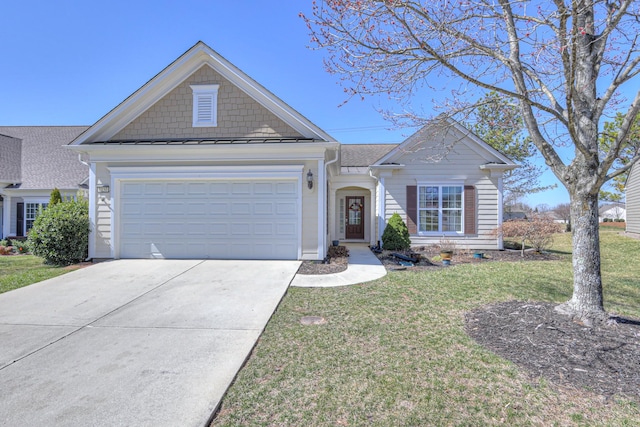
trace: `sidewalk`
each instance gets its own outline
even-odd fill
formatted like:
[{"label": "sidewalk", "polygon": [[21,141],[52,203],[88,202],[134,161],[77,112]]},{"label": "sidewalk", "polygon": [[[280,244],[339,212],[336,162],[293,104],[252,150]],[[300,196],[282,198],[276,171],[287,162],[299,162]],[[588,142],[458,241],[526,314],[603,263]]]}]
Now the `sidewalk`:
[{"label": "sidewalk", "polygon": [[366,244],[350,244],[344,244],[349,250],[349,255],[348,266],[346,270],[339,273],[320,275],[305,275],[297,274],[294,278],[290,286],[299,287],[330,287],[343,286],[367,282],[385,276],[387,272],[385,268],[371,251]]}]

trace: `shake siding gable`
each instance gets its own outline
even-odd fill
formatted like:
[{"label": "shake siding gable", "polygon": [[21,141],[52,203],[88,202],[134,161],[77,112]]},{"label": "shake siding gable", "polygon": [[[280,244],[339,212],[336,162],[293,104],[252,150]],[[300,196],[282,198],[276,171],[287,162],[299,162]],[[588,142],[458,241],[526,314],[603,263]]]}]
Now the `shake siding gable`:
[{"label": "shake siding gable", "polygon": [[[204,65],[114,136],[112,140],[128,140],[162,138],[209,138],[296,137],[302,136],[279,118],[207,65]],[[204,85],[207,84],[218,84],[217,127],[193,127],[193,93],[191,85]]]}]

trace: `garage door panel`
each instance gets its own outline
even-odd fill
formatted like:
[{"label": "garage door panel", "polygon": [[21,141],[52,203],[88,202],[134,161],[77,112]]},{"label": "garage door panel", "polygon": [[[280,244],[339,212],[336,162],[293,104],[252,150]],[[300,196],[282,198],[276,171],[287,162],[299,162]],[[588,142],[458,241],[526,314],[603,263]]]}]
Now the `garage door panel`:
[{"label": "garage door panel", "polygon": [[254,194],[257,195],[270,195],[274,192],[272,183],[255,183],[254,186]]},{"label": "garage door panel", "polygon": [[286,183],[280,182],[282,183],[277,183],[276,188],[276,194],[283,195],[293,195],[293,196],[297,195],[297,187],[295,183],[293,182]]},{"label": "garage door panel", "polygon": [[231,213],[234,215],[250,215],[251,213],[251,203],[249,202],[236,202],[231,204]]},{"label": "garage door panel", "polygon": [[251,183],[245,182],[241,182],[243,183],[233,183],[231,186],[231,195],[242,195],[247,196],[251,194]]},{"label": "garage door panel", "polygon": [[157,258],[296,259],[298,255],[299,234],[298,195],[299,184],[293,180],[245,180],[231,181],[205,180],[194,182],[142,181],[122,181],[120,193],[120,258]]},{"label": "garage door panel", "polygon": [[280,215],[296,215],[297,213],[297,206],[295,202],[277,202],[276,209],[277,214]]}]

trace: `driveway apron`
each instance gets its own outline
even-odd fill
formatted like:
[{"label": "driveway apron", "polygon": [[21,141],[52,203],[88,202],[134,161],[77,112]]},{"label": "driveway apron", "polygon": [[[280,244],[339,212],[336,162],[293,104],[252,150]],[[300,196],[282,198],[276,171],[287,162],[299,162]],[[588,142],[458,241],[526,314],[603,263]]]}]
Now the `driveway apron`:
[{"label": "driveway apron", "polygon": [[0,295],[0,425],[23,426],[41,425],[68,426],[116,425],[157,426],[202,426],[208,421],[282,298],[301,262],[295,261],[119,260],[98,264],[52,279]]}]

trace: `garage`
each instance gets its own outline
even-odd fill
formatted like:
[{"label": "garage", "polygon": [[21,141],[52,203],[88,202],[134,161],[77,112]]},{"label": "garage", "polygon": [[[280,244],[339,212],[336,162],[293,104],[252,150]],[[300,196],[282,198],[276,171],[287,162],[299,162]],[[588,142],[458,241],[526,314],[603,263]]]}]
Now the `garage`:
[{"label": "garage", "polygon": [[116,204],[119,227],[117,246],[120,258],[223,259],[298,259],[301,233],[300,214],[299,179],[277,178],[257,179],[253,177],[239,178],[227,179],[121,179],[117,186],[118,200]]}]

